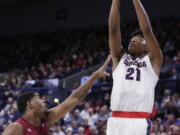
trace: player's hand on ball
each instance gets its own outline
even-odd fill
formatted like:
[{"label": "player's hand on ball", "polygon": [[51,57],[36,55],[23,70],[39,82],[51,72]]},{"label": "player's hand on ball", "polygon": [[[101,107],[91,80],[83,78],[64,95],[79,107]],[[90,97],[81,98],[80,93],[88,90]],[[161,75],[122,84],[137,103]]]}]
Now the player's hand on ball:
[{"label": "player's hand on ball", "polygon": [[109,55],[103,65],[95,72],[93,73],[95,74],[97,78],[105,77],[106,76],[110,76],[110,74],[106,72],[106,70],[111,59],[111,56]]}]

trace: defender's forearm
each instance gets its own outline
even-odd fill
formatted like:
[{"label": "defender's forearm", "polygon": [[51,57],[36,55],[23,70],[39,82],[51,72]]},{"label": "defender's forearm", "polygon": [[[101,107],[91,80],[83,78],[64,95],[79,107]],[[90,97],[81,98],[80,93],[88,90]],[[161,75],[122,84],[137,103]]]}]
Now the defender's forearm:
[{"label": "defender's forearm", "polygon": [[73,92],[70,96],[72,98],[78,103],[79,102],[86,96],[89,90],[92,86],[94,82],[97,78],[96,72],[95,74],[94,72],[84,84],[83,84]]}]

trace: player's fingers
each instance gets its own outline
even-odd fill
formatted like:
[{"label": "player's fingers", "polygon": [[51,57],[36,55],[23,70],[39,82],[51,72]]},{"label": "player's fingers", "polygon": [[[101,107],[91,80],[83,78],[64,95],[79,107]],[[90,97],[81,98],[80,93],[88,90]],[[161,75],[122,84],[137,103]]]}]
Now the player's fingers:
[{"label": "player's fingers", "polygon": [[106,72],[105,72],[104,71],[105,76],[108,76],[109,78],[110,74]]}]

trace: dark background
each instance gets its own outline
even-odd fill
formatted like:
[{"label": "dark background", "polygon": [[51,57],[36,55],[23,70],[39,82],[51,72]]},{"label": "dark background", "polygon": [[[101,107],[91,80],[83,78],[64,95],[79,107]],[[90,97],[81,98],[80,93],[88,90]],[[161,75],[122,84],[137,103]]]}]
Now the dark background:
[{"label": "dark background", "polygon": [[[42,31],[53,31],[60,28],[85,27],[93,25],[102,24],[107,24],[108,17],[111,4],[111,0],[0,0],[0,35],[13,35],[17,33],[31,32]],[[155,18],[163,16],[164,17],[168,16],[173,17],[179,17],[180,13],[179,9],[180,1],[178,0],[142,0],[143,3],[148,13],[151,18]],[[122,0],[122,9],[121,7],[122,13],[122,25],[124,25],[127,20],[134,20],[136,17],[132,4],[132,0]]]}]

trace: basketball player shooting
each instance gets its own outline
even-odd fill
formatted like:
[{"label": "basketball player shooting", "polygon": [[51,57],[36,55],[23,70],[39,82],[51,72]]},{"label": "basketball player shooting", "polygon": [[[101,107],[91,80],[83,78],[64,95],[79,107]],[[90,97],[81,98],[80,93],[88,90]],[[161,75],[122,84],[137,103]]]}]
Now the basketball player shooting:
[{"label": "basketball player shooting", "polygon": [[113,87],[111,97],[111,104],[112,116],[108,119],[107,128],[107,135],[148,135],[150,131],[150,123],[149,118],[152,111],[153,106],[154,102],[154,95],[155,87],[159,78],[160,70],[163,60],[162,54],[159,45],[158,41],[153,33],[149,18],[140,0],[132,0],[133,2],[138,19],[141,31],[140,30],[133,33],[128,47],[128,53],[123,51],[123,47],[121,42],[120,19],[120,0],[113,0],[109,18],[109,43],[110,51],[113,63]]},{"label": "basketball player shooting", "polygon": [[88,91],[92,86],[95,80],[96,80],[101,77],[108,76],[110,75],[106,72],[106,69],[110,60],[110,55],[106,60],[103,66],[99,68],[96,72],[93,73],[85,83],[78,88],[63,102],[59,105],[53,108],[48,110],[45,106],[44,102],[40,97],[38,93],[34,92],[28,92],[20,96],[17,100],[17,104],[19,112],[22,113],[22,117],[17,120],[6,128],[3,134],[4,135],[48,135],[48,128],[61,118],[76,105],[85,97],[88,92]]}]

